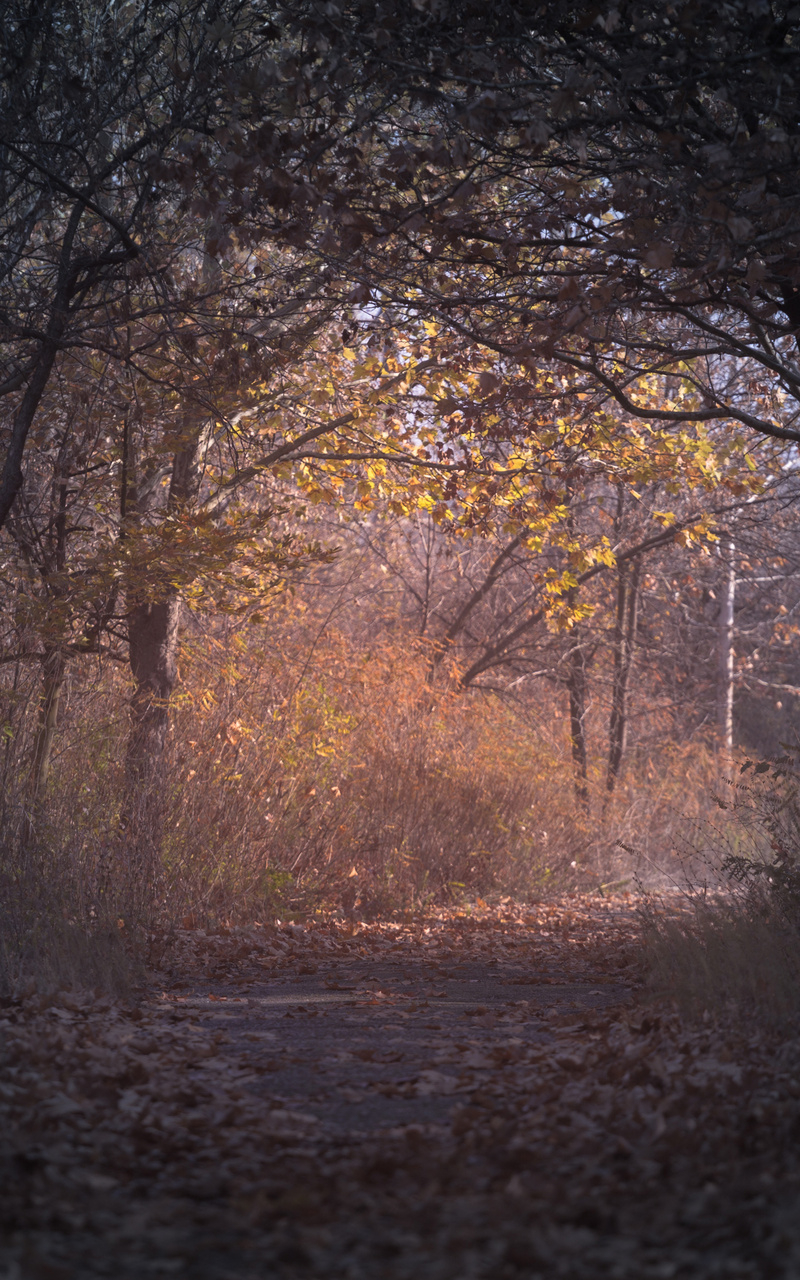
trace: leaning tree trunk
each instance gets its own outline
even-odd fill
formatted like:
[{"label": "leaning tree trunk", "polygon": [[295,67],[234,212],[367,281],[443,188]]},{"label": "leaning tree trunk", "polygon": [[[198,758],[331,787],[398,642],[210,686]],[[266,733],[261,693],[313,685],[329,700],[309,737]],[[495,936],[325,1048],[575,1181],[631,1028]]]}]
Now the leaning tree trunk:
[{"label": "leaning tree trunk", "polygon": [[[28,800],[22,837],[26,844],[32,836],[43,809],[49,779],[51,758],[58,724],[60,702],[67,670],[65,649],[52,642],[45,642],[42,664],[42,684],[39,705],[39,715],[28,782]],[[52,479],[52,495],[54,499],[54,515],[44,545],[48,545],[41,565],[53,599],[58,600],[62,594],[62,588],[51,581],[51,568],[65,581],[67,573],[68,503],[69,492],[68,479],[62,467],[58,466]],[[12,521],[12,536],[16,531],[16,521]]]},{"label": "leaning tree trunk", "polygon": [[606,790],[609,798],[613,792],[620,773],[627,742],[629,688],[638,619],[638,604],[640,565],[638,559],[633,565],[625,564],[619,566],[617,593],[617,605],[614,638],[614,668],[611,711],[609,727],[609,745]]}]

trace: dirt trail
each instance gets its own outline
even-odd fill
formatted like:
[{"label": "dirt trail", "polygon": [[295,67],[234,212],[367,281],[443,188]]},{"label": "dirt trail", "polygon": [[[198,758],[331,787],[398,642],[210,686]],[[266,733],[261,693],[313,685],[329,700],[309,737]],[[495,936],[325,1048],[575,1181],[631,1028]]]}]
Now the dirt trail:
[{"label": "dirt trail", "polygon": [[47,1001],[34,996],[5,1010],[0,1100],[5,1188],[0,1273],[10,1280],[183,1275],[201,1280],[330,1277],[334,1280],[485,1280],[561,1276],[571,1280],[800,1275],[799,1042],[767,1043],[740,1028],[686,1028],[673,1013],[636,1005],[636,904],[629,900],[573,899],[555,906],[486,908],[401,924],[333,922],[179,935],[155,983],[132,1009],[74,992]]}]

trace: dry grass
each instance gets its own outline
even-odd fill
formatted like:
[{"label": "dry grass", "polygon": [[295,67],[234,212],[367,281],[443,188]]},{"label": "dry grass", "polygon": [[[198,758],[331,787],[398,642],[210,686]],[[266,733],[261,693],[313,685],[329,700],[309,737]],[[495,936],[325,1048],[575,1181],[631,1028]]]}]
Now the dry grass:
[{"label": "dry grass", "polygon": [[243,648],[223,667],[206,646],[185,652],[185,696],[177,715],[172,807],[165,850],[175,904],[182,893],[187,910],[218,918],[234,919],[340,903],[367,916],[454,899],[501,893],[540,898],[575,888],[586,889],[631,873],[631,860],[620,846],[645,831],[650,862],[669,863],[683,822],[696,823],[709,791],[713,763],[702,748],[634,760],[613,805],[601,820],[602,774],[593,779],[593,808],[589,815],[576,803],[565,721],[558,713],[558,693],[541,695],[535,710],[459,692],[446,682],[433,689],[426,683],[427,652],[402,634],[366,648],[331,630],[316,645],[312,661],[286,643],[278,659]]},{"label": "dry grass", "polygon": [[76,666],[59,735],[46,810],[35,815],[32,840],[20,843],[35,710],[17,713],[6,745],[5,852],[0,851],[0,913],[5,930],[0,979],[7,989],[35,970],[40,982],[116,987],[134,979],[156,936],[163,937],[189,917],[199,923],[257,920],[334,908],[368,918],[442,902],[510,895],[536,900],[626,877],[632,866],[620,843],[645,844],[649,862],[669,868],[684,820],[697,821],[710,789],[711,761],[701,748],[633,754],[611,807],[603,814],[602,738],[595,743],[591,815],[576,803],[561,691],[542,689],[527,704],[460,692],[445,678],[433,689],[427,678],[430,657],[423,645],[397,631],[369,645],[331,628],[308,639],[288,609],[270,619],[270,648],[260,648],[255,630],[188,637],[167,768],[167,814],[160,867],[148,894],[127,873],[125,837],[119,832],[128,689],[118,673],[92,680]]},{"label": "dry grass", "polygon": [[779,1026],[796,1020],[800,1010],[800,816],[797,761],[787,755],[774,762],[740,761],[733,777],[716,801],[723,816],[703,827],[698,847],[690,851],[689,871],[704,872],[705,885],[717,883],[723,888],[716,893],[692,886],[690,875],[685,892],[670,903],[651,901],[645,910],[646,965],[650,987],[660,995],[668,995],[687,1016],[729,1014],[765,1025]]},{"label": "dry grass", "polygon": [[64,727],[58,739],[51,789],[44,809],[32,809],[27,791],[27,764],[30,757],[33,715],[20,715],[15,725],[14,754],[7,768],[2,796],[2,841],[0,845],[0,991],[7,993],[32,983],[43,992],[61,988],[92,988],[118,995],[127,992],[142,975],[150,921],[137,912],[124,878],[115,873],[115,827],[118,809],[125,726],[111,714],[117,688],[87,683],[81,695],[77,677]]},{"label": "dry grass", "polygon": [[225,915],[269,909],[289,895],[297,908],[325,896],[337,900],[349,889],[363,913],[376,913],[470,892],[484,895],[495,890],[540,891],[565,873],[584,838],[560,764],[548,743],[524,739],[523,728],[500,708],[463,700],[447,689],[433,691],[424,684],[425,655],[386,644],[366,655],[354,651],[343,637],[331,636],[318,654],[314,672],[302,682],[286,662],[267,672],[239,659],[236,681],[197,682],[207,699],[186,701],[177,718],[177,736],[192,749],[177,761],[166,857],[184,885],[191,883],[193,903]]},{"label": "dry grass", "polygon": [[116,905],[92,891],[95,884],[84,860],[70,856],[70,848],[36,845],[21,847],[18,843],[4,849],[0,877],[0,993],[9,994],[32,988],[45,992],[66,988],[94,989],[118,995],[125,994],[142,973],[141,948],[117,914]]},{"label": "dry grass", "polygon": [[685,895],[679,905],[651,900],[644,911],[645,963],[648,987],[656,996],[671,998],[684,1016],[691,1019],[728,1014],[769,1025],[781,1025],[795,1019],[800,1011],[800,931],[765,891],[754,888],[744,893]]}]

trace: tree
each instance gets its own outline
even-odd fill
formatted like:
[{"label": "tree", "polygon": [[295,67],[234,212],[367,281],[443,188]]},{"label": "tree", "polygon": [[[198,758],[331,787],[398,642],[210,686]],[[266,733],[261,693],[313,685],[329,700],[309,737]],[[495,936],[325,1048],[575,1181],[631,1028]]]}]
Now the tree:
[{"label": "tree", "polygon": [[[350,91],[332,62],[312,49],[301,66],[268,15],[246,0],[98,6],[77,0],[46,0],[44,7],[20,0],[4,10],[0,49],[0,389],[8,406],[0,491],[0,528],[8,518],[23,485],[25,449],[34,438],[40,481],[49,459],[44,430],[31,437],[38,416],[51,420],[72,384],[100,376],[114,388],[106,437],[83,459],[89,468],[109,465],[118,511],[104,494],[103,518],[113,526],[113,547],[93,548],[92,588],[109,603],[100,630],[124,618],[135,685],[129,760],[130,789],[157,773],[172,689],[181,591],[205,560],[229,556],[236,537],[218,527],[243,481],[239,454],[248,434],[243,421],[324,322],[331,305],[314,306],[325,283],[289,247],[301,244],[326,190],[325,159],[340,140],[336,102]],[[44,787],[68,636],[60,635],[44,665],[53,675],[43,701],[43,722],[34,793]],[[210,452],[229,445],[228,466],[218,467],[214,508],[193,521]],[[273,427],[271,443],[258,433],[263,457],[252,473],[293,452]],[[130,569],[148,540],[150,554],[137,579]],[[299,446],[337,428],[327,422],[308,431]],[[54,577],[47,555],[38,556],[52,597]],[[63,593],[66,528],[58,534]],[[73,573],[69,586],[71,616],[79,612]],[[303,77],[312,63],[319,73],[312,85]],[[161,525],[160,558],[152,552]],[[311,165],[317,187],[306,180]]]}]

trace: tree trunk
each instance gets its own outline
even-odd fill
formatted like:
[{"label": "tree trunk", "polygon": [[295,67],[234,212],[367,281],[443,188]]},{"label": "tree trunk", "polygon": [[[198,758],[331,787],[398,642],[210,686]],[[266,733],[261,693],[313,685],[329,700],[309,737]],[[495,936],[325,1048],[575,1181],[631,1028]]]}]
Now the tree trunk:
[{"label": "tree trunk", "polygon": [[723,575],[718,626],[718,668],[717,717],[721,747],[725,757],[729,762],[733,748],[734,659],[733,637],[734,633],[735,579],[735,542],[730,536],[723,541],[720,548],[723,559]]},{"label": "tree trunk", "polygon": [[586,655],[582,646],[577,642],[568,657],[568,669],[567,684],[569,696],[570,730],[575,790],[578,803],[585,812],[589,813],[588,772],[588,758],[585,728],[587,704]]},{"label": "tree trunk", "polygon": [[52,749],[58,722],[60,701],[66,674],[66,661],[61,649],[49,649],[45,654],[42,671],[43,683],[39,712],[39,723],[35,740],[29,787],[33,807],[38,808],[43,801],[49,778]]},{"label": "tree trunk", "polygon": [[38,355],[23,395],[11,421],[5,456],[0,473],[0,530],[4,526],[23,482],[22,462],[29,432],[49,381],[63,335],[69,320],[70,295],[74,282],[71,258],[74,243],[85,207],[80,199],[73,207],[64,232],[57,281],[46,331],[40,343]]},{"label": "tree trunk", "polygon": [[27,846],[34,837],[37,819],[41,814],[49,779],[52,750],[56,734],[61,696],[66,675],[66,661],[63,652],[57,648],[48,648],[45,653],[42,668],[42,688],[39,707],[39,720],[36,733],[28,783],[28,805],[25,812],[22,830],[22,843]]},{"label": "tree trunk", "polygon": [[638,604],[640,565],[639,560],[621,565],[618,572],[617,603],[614,639],[614,669],[611,712],[609,727],[609,745],[606,789],[609,797],[613,792],[619,777],[627,743],[629,688],[638,619]]},{"label": "tree trunk", "polygon": [[[157,887],[159,854],[162,840],[167,783],[167,751],[171,700],[178,678],[177,660],[182,603],[178,589],[168,589],[160,598],[148,598],[147,583],[143,582],[128,601],[129,659],[135,687],[130,705],[131,725],[125,760],[124,794],[120,825],[126,841],[123,853],[134,903],[144,908]],[[182,446],[174,453],[166,511],[176,511],[193,503],[198,493],[206,431],[187,425],[181,435]],[[156,469],[146,481],[136,472],[134,443],[126,429],[121,505],[123,538],[126,528],[152,516],[157,498]]]},{"label": "tree trunk", "polygon": [[153,885],[163,830],[170,701],[177,681],[177,656],[181,603],[177,593],[162,602],[137,604],[130,610],[128,625],[130,660],[135,686],[130,706],[131,724],[125,763],[125,790],[121,826],[128,840],[127,863],[134,880],[143,890]]}]

